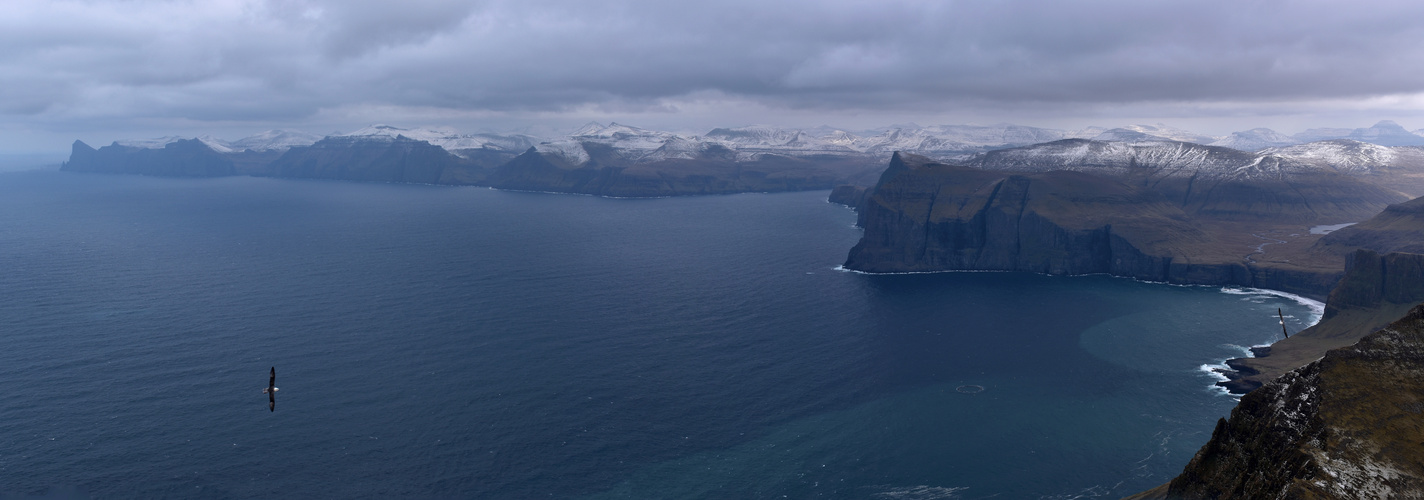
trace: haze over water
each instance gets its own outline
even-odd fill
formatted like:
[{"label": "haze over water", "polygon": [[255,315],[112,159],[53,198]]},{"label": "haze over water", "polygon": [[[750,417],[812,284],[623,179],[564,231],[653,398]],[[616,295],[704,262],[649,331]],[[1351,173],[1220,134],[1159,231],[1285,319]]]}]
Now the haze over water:
[{"label": "haze over water", "polygon": [[[826,192],[626,200],[447,187],[243,178],[177,179],[28,172],[0,174],[0,375],[12,389],[0,403],[0,493],[35,493],[65,485],[99,497],[841,498],[1115,498],[1160,484],[1177,473],[1236,401],[1214,390],[1199,366],[1242,355],[1241,348],[1276,338],[1275,308],[1285,309],[1293,333],[1313,319],[1310,308],[1276,296],[1144,283],[1102,276],[1053,277],[1011,272],[872,276],[834,270],[860,235],[852,211],[825,202]],[[269,413],[262,389],[270,366],[278,370],[277,410]]]}]

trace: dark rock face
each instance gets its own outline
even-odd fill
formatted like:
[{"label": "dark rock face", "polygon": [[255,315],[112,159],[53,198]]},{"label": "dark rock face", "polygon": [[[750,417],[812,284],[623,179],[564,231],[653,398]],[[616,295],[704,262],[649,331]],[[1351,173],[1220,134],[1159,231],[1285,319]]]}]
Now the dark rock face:
[{"label": "dark rock face", "polygon": [[1323,318],[1328,319],[1337,315],[1344,309],[1377,309],[1382,303],[1411,304],[1424,301],[1424,255],[1411,253],[1390,253],[1382,256],[1371,250],[1361,249],[1349,256],[1344,277],[1330,295]]},{"label": "dark rock face", "polygon": [[1328,173],[1302,173],[1286,178],[1227,180],[1173,180],[1158,184],[1156,188],[1170,198],[1181,197],[1184,210],[1195,215],[1226,220],[1266,220],[1307,224],[1317,221],[1341,221],[1356,220],[1376,214],[1383,207],[1404,197],[1395,191],[1350,176]]},{"label": "dark rock face", "polygon": [[518,156],[508,151],[490,148],[472,148],[453,151],[462,161],[455,165],[447,167],[441,176],[439,183],[443,184],[464,185],[482,185],[490,172]]},{"label": "dark rock face", "polygon": [[869,192],[869,188],[862,186],[844,185],[834,187],[828,198],[828,202],[844,205],[852,208],[856,208],[860,206]]},{"label": "dark rock face", "polygon": [[96,150],[81,141],[74,141],[70,160],[62,166],[60,170],[95,173],[132,174],[184,177],[211,177],[235,175],[236,168],[233,160],[213,150],[201,141],[192,139],[173,142],[160,149],[150,149],[122,146],[116,143]]},{"label": "dark rock face", "polygon": [[440,181],[444,172],[461,164],[461,159],[439,147],[425,142],[399,136],[393,140],[364,140],[346,137],[328,137],[310,146],[292,147],[270,166],[273,175],[280,177],[334,179],[364,181],[420,183],[434,184]]},{"label": "dark rock face", "polygon": [[[1061,171],[1029,175],[1008,175],[945,165],[929,165],[897,175],[891,182],[879,186],[863,208],[866,237],[852,250],[846,267],[877,272],[889,272],[958,269],[1019,270],[1062,274],[1112,272],[1159,276],[1169,265],[1168,257],[1144,255],[1127,237],[1114,232],[1114,222],[1120,227],[1135,215],[1114,209],[1121,207],[1140,208],[1166,226],[1164,231],[1202,236],[1166,203],[1123,185],[1104,182],[1081,173]],[[1094,213],[1091,220],[1065,221],[1056,208],[1069,208]],[[955,182],[936,182],[935,177],[951,177]]]},{"label": "dark rock face", "polygon": [[1228,420],[1219,420],[1209,442],[1194,456],[1181,475],[1171,481],[1165,498],[1320,498],[1324,499],[1391,498],[1420,498],[1424,493],[1424,394],[1424,306],[1418,306],[1401,319],[1347,347],[1329,351],[1323,358],[1293,371],[1244,396]]},{"label": "dark rock face", "polygon": [[1338,271],[1323,272],[1250,266],[1239,258],[1210,260],[1191,250],[1211,245],[1215,238],[1167,195],[1106,176],[1061,170],[1033,173],[1014,173],[948,165],[912,155],[896,154],[872,192],[859,205],[859,224],[866,230],[863,239],[850,251],[845,267],[870,272],[965,270],[1003,270],[1066,274],[1107,273],[1141,279],[1177,283],[1222,284],[1265,287],[1322,297],[1338,277]]}]

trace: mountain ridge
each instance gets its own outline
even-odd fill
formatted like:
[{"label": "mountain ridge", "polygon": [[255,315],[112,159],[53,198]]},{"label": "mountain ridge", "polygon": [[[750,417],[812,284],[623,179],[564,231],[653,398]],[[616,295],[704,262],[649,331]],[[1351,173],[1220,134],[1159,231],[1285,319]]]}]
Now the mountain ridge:
[{"label": "mountain ridge", "polygon": [[[1089,128],[1073,132],[1005,124],[991,126],[941,125],[927,127],[912,124],[882,128],[874,136],[825,127],[807,130],[760,126],[711,129],[706,135],[684,135],[614,123],[591,122],[568,136],[547,140],[520,134],[466,134],[444,128],[408,128],[374,125],[324,138],[290,131],[271,131],[230,142],[206,136],[182,140],[173,136],[148,141],[117,141],[96,155],[78,149],[71,170],[152,175],[218,176],[218,175],[284,176],[301,171],[275,165],[284,154],[311,154],[309,149],[318,142],[353,146],[364,141],[373,152],[378,144],[410,139],[435,146],[459,158],[458,162],[441,159],[436,182],[589,194],[586,183],[566,180],[545,186],[530,186],[505,167],[525,153],[545,156],[545,163],[566,167],[566,170],[631,169],[628,175],[683,179],[671,184],[652,182],[651,177],[632,183],[646,190],[619,190],[622,196],[666,196],[675,193],[723,193],[733,190],[829,189],[838,184],[870,185],[874,170],[897,150],[990,170],[1040,172],[1051,168],[1121,174],[1131,169],[1138,183],[1176,184],[1172,195],[1190,199],[1213,191],[1202,187],[1202,180],[1214,182],[1228,178],[1286,179],[1309,173],[1372,177],[1368,184],[1389,186],[1408,195],[1424,195],[1424,147],[1378,146],[1340,138],[1318,143],[1272,147],[1258,153],[1180,141],[1181,137],[1204,141],[1211,138],[1164,126],[1135,125],[1116,129]],[[214,164],[224,162],[190,151],[184,156],[165,148],[180,141],[196,141],[217,155],[227,156],[234,166],[231,169]],[[1297,197],[1289,185],[1257,188],[1268,206],[1293,203],[1280,197]],[[731,178],[740,175],[731,165],[756,166],[752,176],[801,176],[769,185],[764,181],[742,182]],[[539,162],[515,161],[512,165],[534,166]],[[180,150],[196,148],[191,142],[184,142]],[[184,167],[184,161],[208,158]],[[344,178],[328,172],[323,178]],[[623,170],[599,175],[623,175]],[[351,180],[366,180],[355,173]]]}]

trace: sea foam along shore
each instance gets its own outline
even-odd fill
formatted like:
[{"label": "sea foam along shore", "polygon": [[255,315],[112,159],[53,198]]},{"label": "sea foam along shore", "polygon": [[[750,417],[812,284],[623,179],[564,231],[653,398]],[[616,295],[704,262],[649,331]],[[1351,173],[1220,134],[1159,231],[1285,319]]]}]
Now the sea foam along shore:
[{"label": "sea foam along shore", "polygon": [[[1239,376],[1238,370],[1229,363],[1233,360],[1258,357],[1258,353],[1264,352],[1268,353],[1271,344],[1261,344],[1248,347],[1242,347],[1243,355],[1238,357],[1222,359],[1213,363],[1200,365],[1199,369],[1215,380],[1212,389],[1222,394],[1231,396],[1239,400],[1241,394],[1231,391],[1227,385]],[[1274,296],[1288,299],[1310,308],[1311,316],[1307,319],[1305,327],[1314,326],[1323,318],[1325,303],[1293,294],[1276,290],[1253,288],[1246,288],[1225,286],[1220,289],[1222,293],[1234,295],[1253,296]]]},{"label": "sea foam along shore", "polygon": [[[1277,290],[1259,288],[1212,285],[1171,283],[1108,275],[1116,278],[1129,279],[1145,283],[1184,287],[1220,287],[1219,291],[1224,294],[1248,296],[1272,296],[1284,298],[1308,307],[1311,311],[1311,315],[1306,321],[1307,328],[1316,324],[1323,318],[1325,303],[1295,294]],[[1199,365],[1198,369],[1213,379],[1214,383],[1209,386],[1210,390],[1239,399],[1240,395],[1230,391],[1224,384],[1233,380],[1228,374],[1235,374],[1236,370],[1226,363],[1234,359],[1254,358],[1260,348],[1269,348],[1270,344],[1262,344],[1249,347],[1240,347],[1244,356],[1219,359],[1212,363]],[[895,272],[885,273],[863,271],[846,268],[842,265],[837,265],[831,270],[864,275],[904,275],[954,273],[1023,272],[1003,270],[950,270]],[[1043,273],[1033,273],[1048,276],[1066,276]],[[1066,275],[1073,276],[1107,275],[1094,273],[1087,275]]]},{"label": "sea foam along shore", "polygon": [[1285,298],[1306,306],[1310,308],[1312,312],[1312,316],[1307,322],[1307,327],[1312,326],[1320,321],[1323,316],[1325,308],[1325,303],[1298,295],[1276,290],[1256,288],[1249,288],[1225,286],[1221,290],[1222,293],[1237,295],[1270,295]]}]

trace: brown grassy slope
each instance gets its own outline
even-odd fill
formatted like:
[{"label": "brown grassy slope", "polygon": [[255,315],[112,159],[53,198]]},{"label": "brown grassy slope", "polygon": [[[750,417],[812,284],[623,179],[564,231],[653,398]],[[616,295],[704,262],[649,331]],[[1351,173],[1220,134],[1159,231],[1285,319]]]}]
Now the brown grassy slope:
[{"label": "brown grassy slope", "polygon": [[1403,316],[1416,304],[1424,300],[1424,255],[1398,252],[1383,255],[1361,248],[1350,256],[1345,276],[1329,296],[1325,316],[1320,323],[1289,338],[1273,344],[1268,357],[1237,359],[1232,363],[1260,372],[1242,378],[1248,382],[1263,384],[1290,370],[1319,358],[1327,350],[1350,345],[1366,335]]},{"label": "brown grassy slope", "polygon": [[1229,419],[1220,421],[1211,438],[1170,486],[1164,498],[1418,498],[1424,494],[1424,395],[1424,306],[1417,306],[1403,318],[1347,347],[1329,351],[1322,359],[1292,371],[1244,397]]}]

